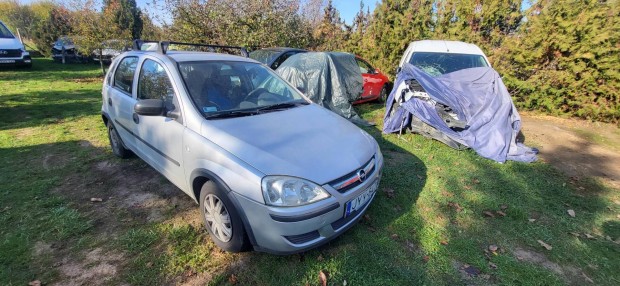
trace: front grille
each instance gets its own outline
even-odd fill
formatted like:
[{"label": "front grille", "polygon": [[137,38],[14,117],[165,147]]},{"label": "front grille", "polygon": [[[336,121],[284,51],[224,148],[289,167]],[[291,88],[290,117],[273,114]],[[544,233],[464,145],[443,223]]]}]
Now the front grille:
[{"label": "front grille", "polygon": [[19,49],[0,49],[0,58],[10,58],[21,57],[22,51]]},{"label": "front grille", "polygon": [[285,236],[284,237],[289,241],[294,244],[301,244],[309,242],[316,239],[320,237],[320,236],[319,232],[315,230],[316,231],[314,231],[299,235]]},{"label": "front grille", "polygon": [[360,180],[359,175],[360,170],[364,170],[366,179],[371,177],[375,170],[375,160],[374,155],[361,169],[357,169],[329,183],[328,184],[341,193],[345,193],[345,192],[358,186],[366,180]]}]

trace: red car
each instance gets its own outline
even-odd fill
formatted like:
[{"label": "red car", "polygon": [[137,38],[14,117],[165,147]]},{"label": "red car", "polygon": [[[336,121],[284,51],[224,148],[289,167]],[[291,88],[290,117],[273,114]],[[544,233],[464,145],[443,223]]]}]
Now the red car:
[{"label": "red car", "polygon": [[378,69],[373,68],[367,61],[357,56],[356,57],[356,61],[359,67],[362,74],[363,80],[363,92],[361,98],[358,100],[353,102],[353,104],[358,104],[375,100],[384,101],[386,100],[389,92],[389,78]]}]

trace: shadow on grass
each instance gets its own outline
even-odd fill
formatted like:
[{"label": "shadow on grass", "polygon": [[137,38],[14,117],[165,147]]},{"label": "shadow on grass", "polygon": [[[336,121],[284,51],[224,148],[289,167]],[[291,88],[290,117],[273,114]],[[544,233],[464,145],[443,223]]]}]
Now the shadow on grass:
[{"label": "shadow on grass", "polygon": [[28,95],[10,95],[0,96],[0,130],[37,126],[45,124],[52,124],[60,122],[66,118],[96,114],[99,113],[101,106],[101,100],[100,91],[96,89],[80,89],[69,91],[29,92]]}]

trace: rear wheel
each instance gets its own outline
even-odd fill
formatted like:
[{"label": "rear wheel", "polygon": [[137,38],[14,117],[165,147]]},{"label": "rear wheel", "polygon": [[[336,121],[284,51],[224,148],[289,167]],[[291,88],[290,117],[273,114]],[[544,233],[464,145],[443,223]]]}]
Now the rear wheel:
[{"label": "rear wheel", "polygon": [[113,124],[110,121],[108,124],[108,135],[111,147],[114,154],[115,155],[120,158],[127,158],[131,155],[131,151],[125,148],[119,135]]},{"label": "rear wheel", "polygon": [[214,243],[224,250],[231,252],[239,252],[247,250],[250,244],[247,238],[243,224],[237,211],[227,195],[223,192],[212,182],[208,181],[202,187],[200,195],[200,207],[204,223]]},{"label": "rear wheel", "polygon": [[386,102],[388,95],[387,90],[387,86],[384,85],[380,93],[380,95],[378,99],[379,102]]}]

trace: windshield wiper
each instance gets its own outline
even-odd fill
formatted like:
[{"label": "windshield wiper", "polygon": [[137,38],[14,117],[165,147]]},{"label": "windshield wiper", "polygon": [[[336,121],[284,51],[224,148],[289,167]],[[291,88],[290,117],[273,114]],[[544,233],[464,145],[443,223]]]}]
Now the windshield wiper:
[{"label": "windshield wiper", "polygon": [[228,118],[241,117],[254,115],[258,114],[257,110],[253,109],[251,110],[240,110],[226,111],[205,115],[206,119],[221,119]]},{"label": "windshield wiper", "polygon": [[302,105],[306,105],[310,104],[307,101],[303,100],[297,100],[295,101],[287,102],[274,104],[257,108],[257,111],[261,112],[270,111],[274,111],[292,108],[295,107]]}]

